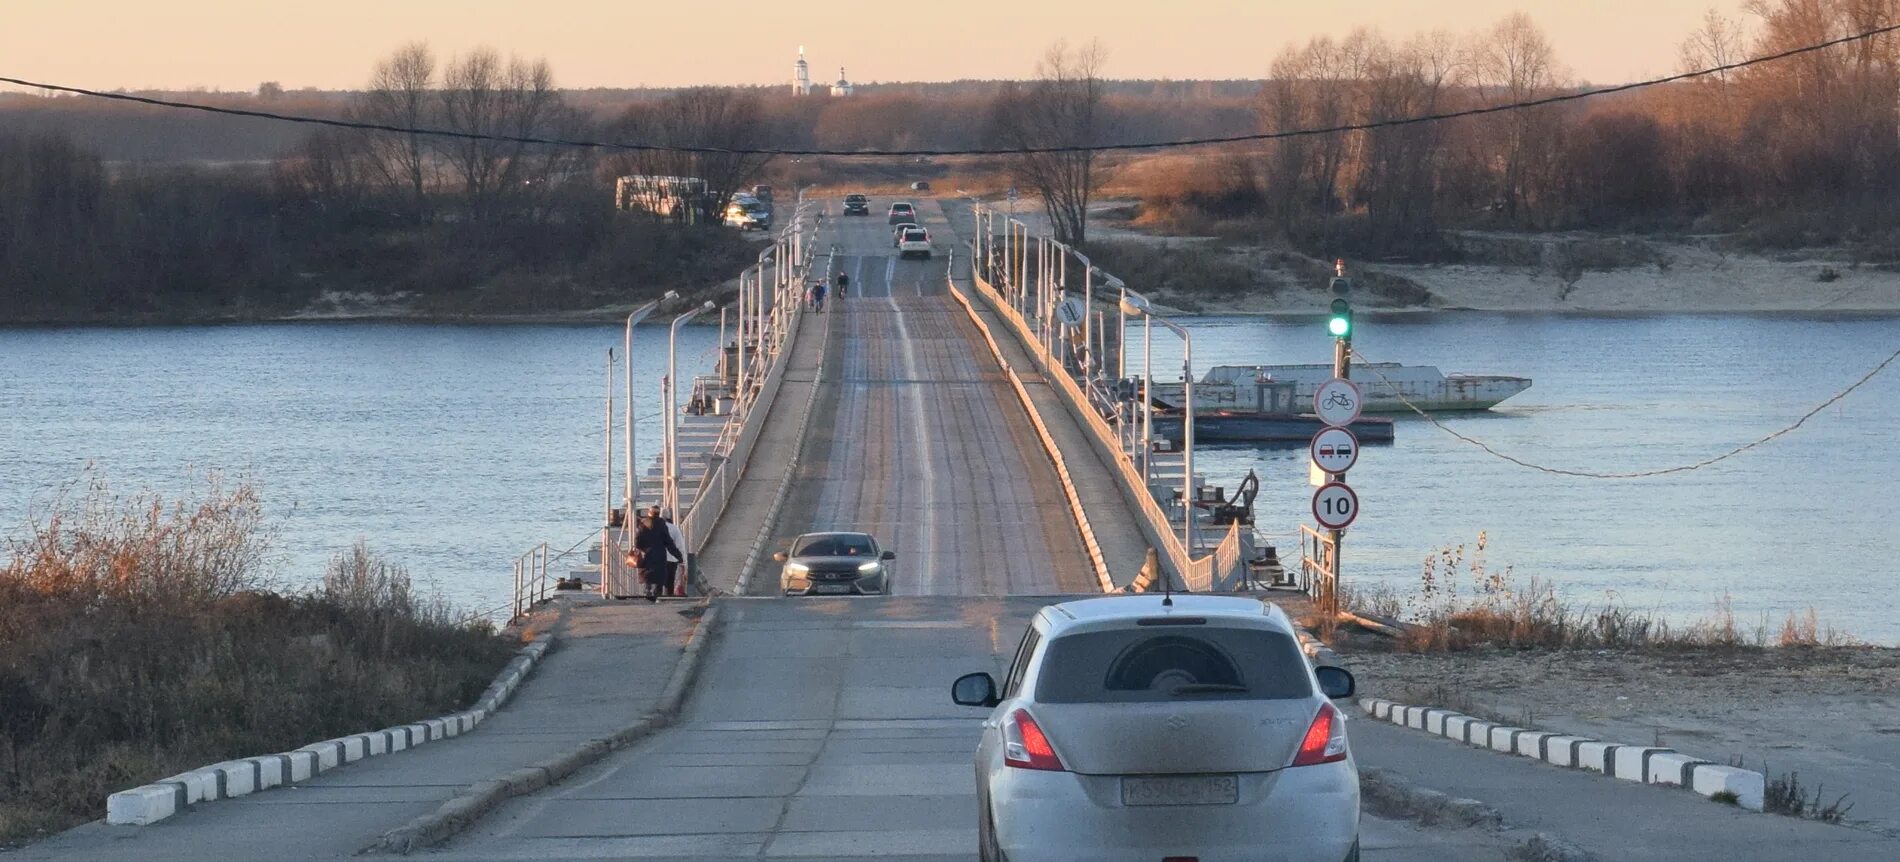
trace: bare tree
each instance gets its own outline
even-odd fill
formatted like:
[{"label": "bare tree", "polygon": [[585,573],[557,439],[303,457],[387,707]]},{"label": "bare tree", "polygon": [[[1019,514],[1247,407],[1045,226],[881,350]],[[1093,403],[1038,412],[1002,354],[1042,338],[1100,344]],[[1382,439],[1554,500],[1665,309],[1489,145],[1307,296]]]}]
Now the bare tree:
[{"label": "bare tree", "polygon": [[[1481,95],[1494,102],[1524,102],[1550,93],[1558,84],[1559,75],[1550,42],[1526,14],[1519,12],[1506,17],[1494,27],[1488,37],[1473,45],[1471,63]],[[1498,197],[1506,216],[1515,219],[1531,200],[1532,191],[1544,178],[1554,160],[1558,139],[1558,115],[1549,107],[1516,110],[1493,116],[1488,125],[1493,135],[1490,147],[1501,164],[1498,179]]]},{"label": "bare tree", "polygon": [[708,192],[699,204],[698,221],[715,224],[734,194],[752,183],[772,158],[768,155],[730,151],[763,148],[769,143],[769,129],[759,97],[753,93],[729,88],[701,87],[683,90],[658,101],[630,107],[613,127],[617,137],[663,147],[699,147],[723,151],[703,152],[657,149],[617,154],[606,162],[613,173],[691,177],[704,180]]},{"label": "bare tree", "polygon": [[1024,152],[1009,156],[1010,172],[1017,183],[1037,190],[1058,241],[1075,245],[1085,242],[1089,201],[1098,182],[1093,146],[1099,143],[1106,124],[1103,84],[1099,76],[1106,59],[1106,49],[1096,40],[1074,50],[1061,40],[1051,47],[1038,67],[1039,79],[1025,87],[1008,84],[992,106],[991,129],[992,139],[1013,150],[1052,149],[1047,152]]},{"label": "bare tree", "polygon": [[[577,116],[565,107],[546,61],[503,60],[492,48],[480,48],[451,62],[445,71],[442,101],[443,127],[464,134],[510,137],[540,137],[574,122]],[[561,163],[525,143],[473,138],[451,138],[440,141],[441,152],[453,177],[457,180],[471,219],[478,222],[494,221],[509,213],[508,202],[527,193],[537,181],[549,181],[548,170]]]},{"label": "bare tree", "polygon": [[[354,119],[378,124],[412,129],[434,125],[439,113],[438,94],[435,89],[436,59],[426,43],[417,42],[404,46],[375,66],[368,88],[351,111]],[[432,161],[431,146],[424,136],[413,132],[369,132],[370,163],[388,189],[408,198],[413,216],[420,221],[429,220],[428,193]]]}]

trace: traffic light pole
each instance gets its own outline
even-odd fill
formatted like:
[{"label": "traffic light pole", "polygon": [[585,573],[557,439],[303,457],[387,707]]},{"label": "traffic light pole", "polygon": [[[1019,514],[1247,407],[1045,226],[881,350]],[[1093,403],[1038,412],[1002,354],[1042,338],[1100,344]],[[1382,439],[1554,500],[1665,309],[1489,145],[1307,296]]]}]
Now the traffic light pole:
[{"label": "traffic light pole", "polygon": [[[1339,611],[1338,597],[1341,578],[1341,551],[1344,531],[1332,528],[1329,532],[1332,548],[1332,583],[1322,603],[1322,612],[1330,616],[1336,616]],[[1350,327],[1346,334],[1335,337],[1333,364],[1333,376],[1342,379],[1350,379],[1351,336]],[[1331,473],[1330,481],[1345,483],[1346,473]]]}]

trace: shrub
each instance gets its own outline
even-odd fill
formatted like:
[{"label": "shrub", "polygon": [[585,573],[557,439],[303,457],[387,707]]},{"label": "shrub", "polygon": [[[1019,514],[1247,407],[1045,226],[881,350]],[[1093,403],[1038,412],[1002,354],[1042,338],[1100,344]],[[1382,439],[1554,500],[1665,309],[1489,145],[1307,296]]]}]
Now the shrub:
[{"label": "shrub", "polygon": [[359,545],[334,560],[321,589],[308,594],[272,590],[264,565],[269,537],[259,497],[250,486],[225,487],[215,481],[196,498],[168,501],[148,492],[122,500],[96,482],[83,497],[58,502],[11,545],[0,571],[0,799],[0,843],[97,817],[108,794],[211,762],[295,748],[310,742],[449,712],[476,698],[513,649],[486,624],[464,625],[439,601],[417,595],[406,572]]}]

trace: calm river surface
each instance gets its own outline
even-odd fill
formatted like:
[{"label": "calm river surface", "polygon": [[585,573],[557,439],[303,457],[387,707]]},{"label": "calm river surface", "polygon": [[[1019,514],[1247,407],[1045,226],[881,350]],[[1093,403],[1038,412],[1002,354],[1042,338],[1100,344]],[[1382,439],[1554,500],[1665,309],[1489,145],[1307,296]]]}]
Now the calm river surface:
[{"label": "calm river surface", "polygon": [[[563,547],[582,538],[600,517],[605,348],[619,343],[618,327],[304,324],[160,329],[0,330],[0,534],[9,535],[92,465],[119,490],[188,490],[207,468],[257,482],[274,517],[281,578],[295,584],[317,578],[327,556],[361,537],[472,610],[506,603],[513,557],[542,539]],[[1727,593],[1744,624],[1814,606],[1824,624],[1882,643],[1900,642],[1900,518],[1900,368],[1893,369],[1786,437],[1711,468],[1643,480],[1605,481],[1546,475],[1500,461],[1416,419],[1400,421],[1395,445],[1369,448],[1351,475],[1365,511],[1347,537],[1347,579],[1413,591],[1422,559],[1434,549],[1489,535],[1491,565],[1554,581],[1572,601],[1595,605],[1610,596],[1684,620],[1704,615]],[[1589,317],[1456,313],[1360,319],[1356,345],[1366,356],[1458,371],[1530,375],[1536,385],[1491,414],[1447,418],[1453,427],[1527,460],[1560,468],[1623,472],[1697,461],[1784,426],[1900,347],[1900,318],[1805,318],[1729,316]],[[1232,486],[1250,467],[1262,475],[1258,523],[1294,559],[1297,524],[1310,519],[1303,448],[1204,448],[1197,464],[1213,483]],[[1192,317],[1197,364],[1324,361],[1331,350],[1318,322]],[[658,449],[657,381],[664,364],[665,329],[644,328],[635,344],[641,465]],[[695,373],[710,366],[716,327],[690,327],[684,332],[679,357]],[[1178,375],[1177,344],[1157,330],[1157,367]]]}]

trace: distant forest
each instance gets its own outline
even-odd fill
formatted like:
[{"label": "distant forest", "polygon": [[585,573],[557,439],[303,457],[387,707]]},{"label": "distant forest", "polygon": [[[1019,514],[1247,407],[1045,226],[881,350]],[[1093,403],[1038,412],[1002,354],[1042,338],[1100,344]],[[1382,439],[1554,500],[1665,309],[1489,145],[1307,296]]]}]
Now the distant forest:
[{"label": "distant forest", "polygon": [[[673,284],[694,260],[737,269],[745,243],[705,226],[728,195],[759,179],[820,181],[836,161],[595,152],[354,132],[102,102],[15,94],[0,97],[0,312],[24,319],[154,314],[207,307],[239,315],[292,306],[326,290],[412,293],[448,309],[529,310],[580,306]],[[1086,183],[1140,199],[1138,218],[1157,228],[1263,239],[1320,256],[1444,259],[1446,230],[1587,230],[1727,234],[1755,247],[1847,245],[1863,260],[1900,263],[1900,39],[1888,34],[1780,61],[1624,94],[1438,122],[1106,159]],[[792,97],[788,87],[561,90],[546,62],[506,58],[489,48],[445,59],[413,44],[377,65],[357,92],[290,91],[267,81],[254,92],[168,94],[212,104],[478,132],[745,148],[948,149],[998,146],[1019,87],[999,81],[863,85],[852,98]],[[1262,81],[1101,81],[1091,85],[1087,142],[1112,144],[1370,123],[1562,95],[1579,89],[1541,31],[1521,13],[1473,34],[1425,33],[1394,41],[1372,29],[1286,46]],[[1814,44],[1900,20],[1900,0],[1755,0],[1742,21],[1711,15],[1682,41],[1680,68],[1707,68]],[[633,172],[706,177],[714,192],[702,226],[663,225],[612,212],[612,179]],[[1006,182],[992,161],[939,160],[929,174],[992,192]],[[895,160],[868,160],[861,170],[901,171]]]}]

